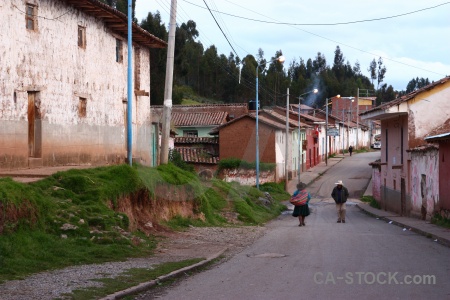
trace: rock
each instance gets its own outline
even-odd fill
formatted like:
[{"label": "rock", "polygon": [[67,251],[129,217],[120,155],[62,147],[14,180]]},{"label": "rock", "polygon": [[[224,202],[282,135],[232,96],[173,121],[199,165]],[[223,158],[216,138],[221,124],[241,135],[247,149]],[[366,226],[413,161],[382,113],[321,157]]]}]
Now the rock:
[{"label": "rock", "polygon": [[60,227],[60,229],[65,231],[70,230],[74,230],[78,229],[78,227],[74,225],[67,223],[64,224],[64,225]]},{"label": "rock", "polygon": [[144,227],[149,228],[153,228],[153,226],[152,222],[147,222],[144,226]]}]

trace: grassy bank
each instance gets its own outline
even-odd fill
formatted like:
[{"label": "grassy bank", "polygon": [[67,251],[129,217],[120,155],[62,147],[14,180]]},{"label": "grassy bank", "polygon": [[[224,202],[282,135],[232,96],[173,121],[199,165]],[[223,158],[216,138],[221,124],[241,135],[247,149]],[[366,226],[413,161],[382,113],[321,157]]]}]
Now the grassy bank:
[{"label": "grassy bank", "polygon": [[[215,180],[204,184],[194,173],[186,172],[170,164],[153,168],[125,165],[60,172],[40,181],[29,184],[17,183],[8,178],[0,179],[0,281],[22,278],[32,273],[75,265],[125,260],[130,257],[141,257],[151,255],[157,243],[154,237],[138,229],[131,232],[129,216],[116,210],[122,200],[131,195],[135,198],[147,198],[138,200],[155,201],[157,186],[166,185],[187,191],[193,196],[189,199],[193,204],[195,217],[187,217],[175,216],[162,225],[174,228],[182,228],[190,225],[199,226],[229,226],[223,215],[224,210],[236,212],[240,222],[245,225],[252,225],[264,223],[280,213],[284,207],[278,202],[289,198],[278,185],[262,185],[261,190]],[[276,200],[268,203],[261,200],[264,189],[270,190]]]}]

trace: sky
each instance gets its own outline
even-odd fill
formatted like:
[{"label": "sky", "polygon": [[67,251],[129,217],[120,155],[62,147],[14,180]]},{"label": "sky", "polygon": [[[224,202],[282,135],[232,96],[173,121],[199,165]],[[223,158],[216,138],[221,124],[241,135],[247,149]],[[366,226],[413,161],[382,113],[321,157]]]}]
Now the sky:
[{"label": "sky", "polygon": [[[450,75],[450,3],[443,0],[367,0],[363,1],[345,0],[316,0],[312,1],[292,0],[177,0],[177,24],[185,23],[189,20],[195,21],[199,35],[198,39],[206,49],[215,44],[219,53],[228,56],[234,50],[241,59],[248,54],[257,55],[259,47],[264,51],[264,58],[269,61],[280,49],[287,60],[284,64],[286,71],[292,61],[315,59],[319,51],[324,55],[329,66],[333,65],[335,46],[339,46],[345,58],[353,67],[358,60],[363,75],[370,76],[367,70],[371,61],[381,57],[387,70],[383,83],[393,86],[395,90],[405,90],[408,83],[412,78],[428,78],[431,82]],[[150,13],[160,12],[162,20],[168,30],[171,0],[136,0],[136,18],[140,21]],[[207,7],[213,12],[214,19]]]}]

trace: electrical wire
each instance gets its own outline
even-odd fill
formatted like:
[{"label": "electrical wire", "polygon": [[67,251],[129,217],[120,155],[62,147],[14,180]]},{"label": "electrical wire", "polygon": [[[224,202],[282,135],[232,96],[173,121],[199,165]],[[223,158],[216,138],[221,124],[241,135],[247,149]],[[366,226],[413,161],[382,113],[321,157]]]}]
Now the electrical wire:
[{"label": "electrical wire", "polygon": [[[293,25],[287,25],[297,30],[299,30],[322,39],[327,40],[339,45],[345,46],[354,50],[374,56],[378,55],[365,50],[360,49],[356,47],[342,43],[326,37],[311,32],[297,27]],[[446,76],[446,75],[419,67],[405,63],[383,56],[378,56],[392,62],[419,70],[435,74],[441,76]],[[241,8],[252,12],[272,20],[279,22],[279,21],[275,19],[265,15],[261,14],[237,4],[227,0],[226,1]],[[436,8],[436,7],[448,4],[450,4],[450,2],[446,2],[436,6],[427,8],[428,9]],[[192,3],[186,0],[183,1],[193,5],[198,6],[198,5]],[[425,9],[414,11],[417,12],[425,10]],[[200,6],[201,8],[205,9],[205,8]],[[409,13],[410,14],[413,12]]]},{"label": "electrical wire", "polygon": [[[329,26],[346,25],[360,23],[379,21],[396,18],[417,13],[428,10],[434,9],[444,5],[450,4],[450,2],[446,2],[437,5],[409,12],[391,16],[385,17],[381,17],[372,19],[368,19],[352,21],[331,23],[297,23],[274,21],[269,21],[245,17],[228,13],[219,11],[214,11],[218,13],[240,19],[256,22],[269,24],[282,25],[305,26]],[[199,5],[186,0],[182,0],[185,2],[203,9],[206,9]]]},{"label": "electrical wire", "polygon": [[[271,89],[266,88],[264,85],[260,84],[259,87],[260,91],[266,95],[272,101],[278,97],[284,95]],[[226,73],[234,79],[239,82],[239,76],[231,73],[228,69],[228,65],[223,65],[220,60],[213,62]],[[181,14],[178,14],[182,21],[186,22],[190,19],[189,15],[186,11],[183,6],[178,6],[178,10],[182,12]],[[243,76],[242,85],[251,90],[256,90],[256,83],[248,80]],[[170,5],[165,2],[161,0],[155,0],[168,15],[170,14]],[[251,74],[244,71],[243,74],[249,77],[255,76],[255,74]],[[213,44],[206,35],[202,35],[212,44]],[[203,33],[200,29],[196,29],[200,32]]]},{"label": "electrical wire", "polygon": [[[69,13],[73,11],[71,8],[64,13],[60,15],[59,16],[54,18],[50,18],[38,15],[34,15],[34,14],[31,16],[43,19],[52,21],[56,20],[62,22],[59,20],[58,19]],[[18,10],[20,12],[25,15],[28,15],[27,12],[23,11],[14,4],[12,2],[12,6]]]}]

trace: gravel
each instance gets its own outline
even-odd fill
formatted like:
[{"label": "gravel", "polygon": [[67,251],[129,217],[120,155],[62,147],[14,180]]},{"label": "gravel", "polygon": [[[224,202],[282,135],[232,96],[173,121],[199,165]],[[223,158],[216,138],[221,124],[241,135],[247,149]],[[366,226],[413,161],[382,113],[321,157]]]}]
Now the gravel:
[{"label": "gravel", "polygon": [[92,287],[97,287],[101,285],[96,279],[117,277],[127,270],[133,268],[151,268],[157,264],[172,261],[177,261],[195,258],[208,257],[226,248],[225,257],[231,257],[251,244],[265,233],[265,227],[244,226],[246,227],[191,227],[186,232],[165,234],[166,238],[159,244],[154,256],[144,258],[130,259],[126,261],[76,266],[32,275],[22,280],[8,281],[0,285],[0,300],[19,300],[30,299],[51,300],[56,298],[61,299],[71,299],[65,294],[69,294],[74,290]]}]

